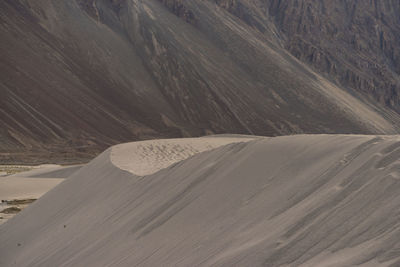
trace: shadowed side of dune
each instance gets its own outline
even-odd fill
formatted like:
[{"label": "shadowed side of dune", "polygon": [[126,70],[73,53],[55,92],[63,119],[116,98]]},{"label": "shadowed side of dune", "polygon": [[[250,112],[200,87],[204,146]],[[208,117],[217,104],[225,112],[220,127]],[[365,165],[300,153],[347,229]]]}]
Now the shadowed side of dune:
[{"label": "shadowed side of dune", "polygon": [[55,170],[42,173],[40,173],[30,176],[31,177],[36,178],[34,177],[43,178],[67,178],[70,176],[71,176],[81,168],[82,168],[83,165],[75,165],[71,166],[61,167]]},{"label": "shadowed side of dune", "polygon": [[211,151],[198,154],[149,176],[135,176],[112,165],[109,150],[103,154],[0,228],[0,266],[142,266],[285,266],[346,266],[353,265],[378,266],[398,266],[400,259],[399,245],[400,231],[398,220],[400,213],[400,165],[398,159],[400,145],[398,137],[311,135],[280,137],[227,145]]}]

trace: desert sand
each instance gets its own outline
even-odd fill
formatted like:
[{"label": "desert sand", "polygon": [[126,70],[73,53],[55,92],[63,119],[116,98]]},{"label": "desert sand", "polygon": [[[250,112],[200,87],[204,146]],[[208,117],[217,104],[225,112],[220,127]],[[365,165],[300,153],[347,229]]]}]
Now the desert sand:
[{"label": "desert sand", "polygon": [[[400,136],[325,135],[299,135],[228,142],[224,145],[214,147],[210,150],[183,156],[181,161],[171,161],[172,166],[164,163],[152,170],[146,163],[171,157],[171,150],[179,151],[175,144],[141,143],[120,145],[109,149],[6,223],[0,226],[0,266],[354,266],[400,266],[400,160]],[[162,149],[160,153],[144,153],[150,147]],[[141,160],[139,165],[125,160],[127,156]],[[192,141],[188,139],[180,147],[192,146]]]}]

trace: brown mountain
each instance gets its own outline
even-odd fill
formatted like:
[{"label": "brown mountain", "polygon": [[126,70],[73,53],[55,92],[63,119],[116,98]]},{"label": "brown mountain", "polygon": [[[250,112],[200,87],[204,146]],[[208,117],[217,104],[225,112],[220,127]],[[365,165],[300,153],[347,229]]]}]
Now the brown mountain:
[{"label": "brown mountain", "polygon": [[286,49],[293,55],[302,61],[309,64],[317,71],[351,92],[355,91],[370,99],[377,101],[399,112],[400,72],[400,15],[400,2],[396,0],[381,0],[361,1],[347,0],[341,1],[319,0],[261,0],[233,1],[215,0],[218,4],[260,31],[264,33],[265,25],[272,22],[279,32],[279,38]]},{"label": "brown mountain", "polygon": [[397,94],[399,82],[399,36],[398,1],[386,1],[331,1],[191,0],[184,1],[162,0],[87,0],[65,1],[39,0],[5,0],[0,2],[0,126],[0,161],[62,161],[73,158],[79,160],[89,158],[111,144],[132,140],[200,135],[225,132],[264,135],[278,135],[298,133],[366,133],[383,134],[398,133],[400,122]]}]

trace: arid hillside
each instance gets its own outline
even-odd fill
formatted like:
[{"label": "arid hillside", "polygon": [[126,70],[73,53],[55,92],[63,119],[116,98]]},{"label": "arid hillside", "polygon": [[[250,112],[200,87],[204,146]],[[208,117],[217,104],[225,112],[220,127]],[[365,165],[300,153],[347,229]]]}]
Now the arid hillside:
[{"label": "arid hillside", "polygon": [[[398,43],[396,32],[398,24],[395,1],[369,8],[355,6],[351,24],[343,24],[347,18],[339,18],[345,1],[335,5],[328,1],[279,1],[243,0],[233,1],[85,0],[63,1],[41,0],[6,0],[0,2],[0,158],[1,162],[80,161],[91,158],[108,146],[120,142],[157,138],[195,136],[217,133],[237,133],[273,136],[300,133],[356,133],[373,134],[398,133],[400,122],[397,103]],[[377,40],[367,38],[371,26],[362,21],[372,17],[383,32]],[[354,35],[359,37],[352,46],[348,43]],[[382,11],[377,18],[373,10],[379,7]]]},{"label": "arid hillside", "polygon": [[369,99],[377,101],[399,112],[400,72],[400,16],[400,2],[395,0],[354,1],[306,0],[297,1],[287,0],[250,0],[246,1],[228,0],[215,0],[218,4],[261,32],[265,31],[265,24],[273,24],[279,32],[279,38],[286,49],[292,54],[304,62],[312,66],[316,71],[350,91],[358,92]]}]

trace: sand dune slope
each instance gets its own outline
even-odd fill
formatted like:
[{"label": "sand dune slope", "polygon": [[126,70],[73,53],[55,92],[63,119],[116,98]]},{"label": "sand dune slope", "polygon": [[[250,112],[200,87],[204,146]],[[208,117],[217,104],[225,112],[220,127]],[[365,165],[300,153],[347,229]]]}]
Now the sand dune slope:
[{"label": "sand dune slope", "polygon": [[0,227],[0,266],[352,266],[399,266],[400,262],[400,138],[395,136],[303,135],[287,137],[260,138],[246,142],[234,143],[195,155],[147,176],[137,176],[114,165],[110,156],[117,157],[115,148],[108,150],[11,220]]}]

